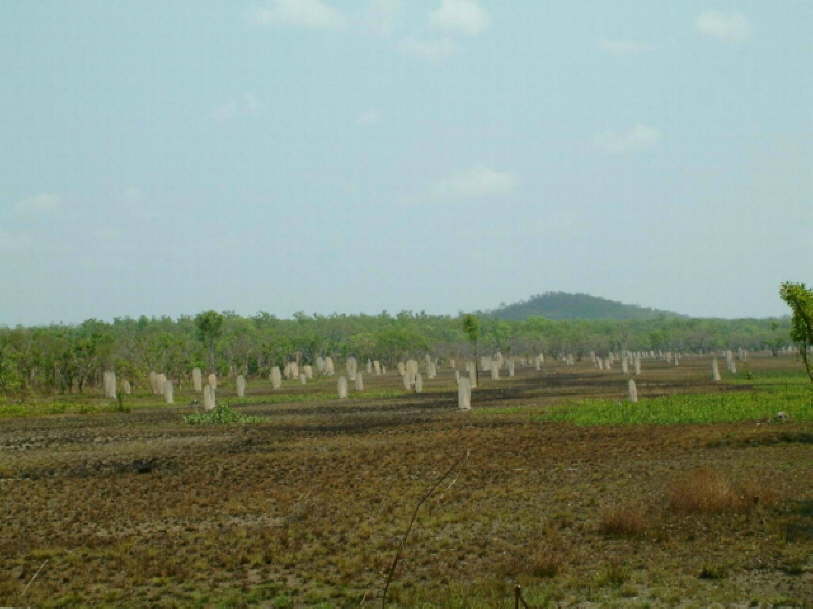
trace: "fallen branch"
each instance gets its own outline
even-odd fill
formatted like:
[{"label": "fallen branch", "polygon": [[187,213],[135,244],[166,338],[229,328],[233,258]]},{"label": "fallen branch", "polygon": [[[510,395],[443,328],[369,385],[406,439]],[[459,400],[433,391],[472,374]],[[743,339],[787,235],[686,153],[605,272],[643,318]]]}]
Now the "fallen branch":
[{"label": "fallen branch", "polygon": [[405,531],[388,572],[384,588],[382,594],[381,605],[381,609],[385,608],[388,591],[398,563],[405,547],[408,537],[413,527],[419,510],[425,501],[429,499],[445,479],[449,477],[456,468],[464,461],[468,459],[470,452],[467,448],[465,453],[454,462],[448,470],[433,483],[416,504],[408,525]]},{"label": "fallen branch", "polygon": [[29,588],[42,570],[46,565],[50,561],[47,558],[40,566],[39,568],[31,578],[23,590],[21,597],[25,596]]}]

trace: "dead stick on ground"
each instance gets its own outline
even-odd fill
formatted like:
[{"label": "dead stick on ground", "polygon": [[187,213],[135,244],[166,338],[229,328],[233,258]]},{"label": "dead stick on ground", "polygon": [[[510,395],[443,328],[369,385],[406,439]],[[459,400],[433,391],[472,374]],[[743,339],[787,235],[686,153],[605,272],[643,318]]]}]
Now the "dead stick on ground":
[{"label": "dead stick on ground", "polygon": [[27,591],[39,574],[49,561],[47,558],[40,566],[39,568],[32,577],[27,584],[23,590],[21,597],[24,597]]},{"label": "dead stick on ground", "polygon": [[388,572],[384,588],[382,593],[381,608],[384,609],[388,591],[390,585],[396,568],[406,544],[407,539],[416,519],[419,510],[425,501],[431,497],[431,496],[444,480],[449,477],[459,464],[468,458],[470,451],[467,449],[465,453],[453,463],[447,471],[433,483],[420,499],[414,509],[410,521],[402,538],[391,565]]}]

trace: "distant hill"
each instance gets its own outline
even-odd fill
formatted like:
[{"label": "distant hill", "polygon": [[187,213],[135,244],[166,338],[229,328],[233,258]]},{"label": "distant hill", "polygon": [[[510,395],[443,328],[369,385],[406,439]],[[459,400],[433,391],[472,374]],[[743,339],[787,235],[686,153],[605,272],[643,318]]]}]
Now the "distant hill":
[{"label": "distant hill", "polygon": [[539,316],[554,320],[575,319],[590,319],[637,320],[664,317],[685,317],[677,313],[633,305],[580,293],[574,294],[562,292],[545,292],[547,293],[532,296],[526,300],[502,306],[485,314],[504,320],[521,320],[533,316]]}]

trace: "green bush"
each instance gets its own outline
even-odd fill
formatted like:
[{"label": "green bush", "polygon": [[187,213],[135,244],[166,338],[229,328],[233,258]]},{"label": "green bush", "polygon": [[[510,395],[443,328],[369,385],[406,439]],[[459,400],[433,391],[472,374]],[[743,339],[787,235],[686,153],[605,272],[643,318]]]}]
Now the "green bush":
[{"label": "green bush", "polygon": [[259,422],[261,418],[245,415],[232,408],[227,404],[217,405],[213,410],[207,412],[185,415],[183,420],[188,424],[201,425],[247,424]]}]

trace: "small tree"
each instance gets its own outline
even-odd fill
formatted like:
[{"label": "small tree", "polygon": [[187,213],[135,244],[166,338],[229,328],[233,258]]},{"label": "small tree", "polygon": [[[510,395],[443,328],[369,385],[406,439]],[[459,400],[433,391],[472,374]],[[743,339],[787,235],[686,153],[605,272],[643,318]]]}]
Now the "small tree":
[{"label": "small tree", "polygon": [[804,283],[783,282],[780,287],[780,296],[792,310],[791,328],[790,337],[798,345],[799,352],[809,378],[813,383],[813,371],[809,357],[809,350],[813,340],[813,291],[807,289]]},{"label": "small tree", "polygon": [[202,341],[207,350],[208,356],[209,372],[215,372],[215,342],[221,335],[223,331],[224,316],[213,310],[209,310],[197,315],[195,321],[198,339]]},{"label": "small tree", "polygon": [[783,345],[787,344],[787,335],[785,329],[781,327],[777,321],[771,321],[770,326],[770,331],[766,340],[767,345],[769,348],[773,357],[777,357],[780,349]]},{"label": "small tree", "polygon": [[463,331],[473,346],[474,352],[474,361],[475,377],[474,381],[476,385],[479,385],[478,370],[478,343],[480,332],[480,326],[479,319],[474,315],[468,314],[463,317]]}]

